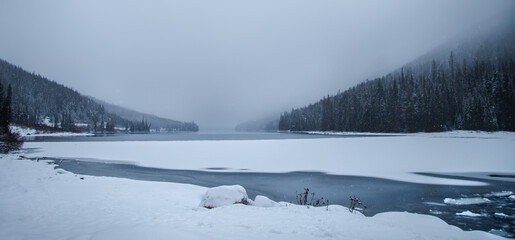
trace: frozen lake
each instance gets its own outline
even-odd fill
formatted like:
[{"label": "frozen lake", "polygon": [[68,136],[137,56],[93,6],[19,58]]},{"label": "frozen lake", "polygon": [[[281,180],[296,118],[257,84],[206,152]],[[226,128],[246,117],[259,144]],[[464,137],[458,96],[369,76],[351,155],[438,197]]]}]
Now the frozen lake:
[{"label": "frozen lake", "polygon": [[[355,195],[361,198],[368,208],[365,214],[370,216],[380,212],[403,211],[433,215],[465,230],[499,230],[493,233],[514,238],[515,204],[514,194],[515,190],[513,155],[514,156],[515,135],[511,133],[446,133],[391,136],[347,135],[317,135],[282,133],[214,133],[151,134],[147,135],[118,135],[67,137],[37,137],[26,143],[27,157],[34,159],[38,157],[55,161],[63,169],[81,175],[106,176],[140,180],[185,183],[208,187],[237,184],[246,188],[251,198],[257,195],[264,195],[276,201],[295,202],[295,194],[307,186],[319,197],[329,199],[331,204],[349,205],[349,196]],[[497,178],[488,175],[497,173]]]}]

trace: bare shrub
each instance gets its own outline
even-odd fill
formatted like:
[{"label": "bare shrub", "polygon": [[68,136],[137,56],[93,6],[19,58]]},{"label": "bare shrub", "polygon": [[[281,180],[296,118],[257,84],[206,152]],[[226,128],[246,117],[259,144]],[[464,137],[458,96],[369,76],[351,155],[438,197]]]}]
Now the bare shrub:
[{"label": "bare shrub", "polygon": [[367,206],[363,204],[359,197],[353,196],[352,196],[348,199],[350,200],[349,211],[353,213],[356,211],[360,210],[359,207],[362,206],[361,211],[363,213],[364,213],[367,207]]},{"label": "bare shrub", "polygon": [[296,193],[296,200],[297,204],[302,205],[304,205],[308,207],[311,206],[315,207],[326,206],[327,211],[328,210],[329,200],[323,197],[319,199],[315,199],[315,194],[314,192],[310,192],[309,188],[304,188],[304,192],[300,193]]},{"label": "bare shrub", "polygon": [[5,154],[6,154],[12,151],[20,149],[23,143],[23,141],[21,137],[20,137],[18,133],[15,133],[11,132],[8,128],[6,129],[0,129],[0,153]]}]

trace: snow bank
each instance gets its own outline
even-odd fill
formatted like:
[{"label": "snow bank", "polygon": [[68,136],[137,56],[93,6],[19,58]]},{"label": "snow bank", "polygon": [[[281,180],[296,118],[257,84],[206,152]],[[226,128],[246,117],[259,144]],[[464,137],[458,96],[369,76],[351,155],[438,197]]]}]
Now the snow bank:
[{"label": "snow bank", "polygon": [[35,135],[38,132],[34,129],[26,128],[14,125],[10,125],[10,130],[13,132],[17,133],[21,136]]},{"label": "snow bank", "polygon": [[478,217],[482,216],[482,215],[478,213],[474,213],[468,210],[467,210],[465,211],[464,211],[460,213],[456,213],[456,215],[461,216],[474,217]]},{"label": "snow bank", "polygon": [[327,131],[301,131],[297,132],[293,132],[296,133],[304,134],[317,135],[326,135],[345,136],[381,136],[400,135],[409,135],[407,134],[403,134],[381,133],[361,132],[345,132]]},{"label": "snow bank", "polygon": [[282,202],[278,203],[266,197],[261,195],[257,195],[254,200],[248,199],[246,191],[242,186],[238,185],[233,185],[231,186],[221,186],[210,188],[206,192],[203,196],[199,206],[211,209],[216,207],[229,206],[234,204],[238,204],[242,203],[246,205],[257,207],[285,207],[293,205],[288,203]]},{"label": "snow bank", "polygon": [[208,188],[185,184],[139,181],[107,177],[79,176],[62,170],[58,170],[44,161],[19,160],[13,155],[0,155],[0,239],[39,239],[43,240],[86,239],[96,240],[109,239],[257,239],[293,239],[300,240],[325,239],[435,239],[503,239],[495,235],[478,231],[463,231],[435,217],[425,215],[405,213],[384,213],[371,217],[350,213],[346,207],[334,205],[328,207],[316,208],[280,203],[273,207],[264,208],[237,204],[211,209],[206,209],[197,205]]},{"label": "snow bank", "polygon": [[132,161],[142,166],[162,168],[190,170],[205,170],[213,167],[227,169],[215,171],[242,172],[272,172],[315,171],[333,174],[377,177],[419,183],[454,185],[486,185],[481,182],[418,175],[413,172],[451,173],[478,172],[515,173],[514,155],[515,157],[515,133],[469,133],[463,137],[440,133],[438,134],[423,134],[389,137],[365,137],[343,138],[227,141],[209,141],[101,142],[28,142],[23,145],[27,148],[40,148],[37,152],[28,153],[27,157],[52,157]]},{"label": "snow bank", "polygon": [[246,204],[248,203],[248,197],[246,191],[242,186],[238,185],[231,186],[221,186],[210,188],[206,192],[203,196],[199,206],[207,208],[212,208],[231,205],[233,204],[237,204],[241,203]]},{"label": "snow bank", "polygon": [[35,129],[29,128],[13,125],[10,126],[11,131],[18,133],[19,135],[23,137],[44,136],[91,136],[95,134],[87,133],[83,133],[63,132],[42,132]]},{"label": "snow bank", "polygon": [[428,133],[421,132],[417,133],[383,133],[361,132],[347,132],[325,131],[299,131],[298,133],[308,134],[315,135],[324,135],[347,136],[408,136],[441,137],[446,137],[469,138],[513,138],[513,132],[502,131],[494,132],[477,131],[463,130],[457,130],[455,131],[440,132]]},{"label": "snow bank", "polygon": [[458,199],[446,198],[444,199],[444,203],[454,205],[467,205],[480,204],[492,202],[487,198],[462,198]]}]

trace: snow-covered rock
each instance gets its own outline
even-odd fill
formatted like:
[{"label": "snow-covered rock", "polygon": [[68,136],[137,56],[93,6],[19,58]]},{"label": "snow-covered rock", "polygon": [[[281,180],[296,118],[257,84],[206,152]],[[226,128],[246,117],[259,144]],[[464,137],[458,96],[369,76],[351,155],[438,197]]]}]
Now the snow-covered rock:
[{"label": "snow-covered rock", "polygon": [[208,189],[203,196],[201,201],[199,205],[200,207],[211,208],[226,206],[239,203],[244,203],[244,204],[248,202],[248,197],[246,191],[242,186],[238,185],[233,185],[231,186],[220,186]]},{"label": "snow-covered rock", "polygon": [[272,207],[276,206],[277,202],[274,201],[266,197],[261,195],[257,195],[252,203],[252,206],[263,207]]}]

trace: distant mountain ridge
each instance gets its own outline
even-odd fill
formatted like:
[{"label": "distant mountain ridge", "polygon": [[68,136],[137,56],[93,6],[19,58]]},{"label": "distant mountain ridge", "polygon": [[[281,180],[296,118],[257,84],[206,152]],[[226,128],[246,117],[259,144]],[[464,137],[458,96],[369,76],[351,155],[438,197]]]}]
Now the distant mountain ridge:
[{"label": "distant mountain ridge", "polygon": [[198,127],[194,122],[184,123],[134,111],[99,101],[83,95],[74,90],[40,75],[28,72],[0,58],[0,81],[5,86],[12,85],[12,122],[21,125],[52,130],[57,130],[81,132],[113,132],[117,131],[126,132],[149,132],[153,124],[157,129],[170,127],[169,131],[198,131]]},{"label": "distant mountain ridge", "polygon": [[163,118],[155,115],[138,112],[134,110],[129,109],[102,101],[93,97],[90,97],[91,99],[100,104],[101,104],[108,113],[115,114],[125,119],[132,121],[138,121],[145,120],[152,124],[151,125],[150,128],[159,131],[198,131],[198,126],[193,122],[180,122],[180,121]]}]

